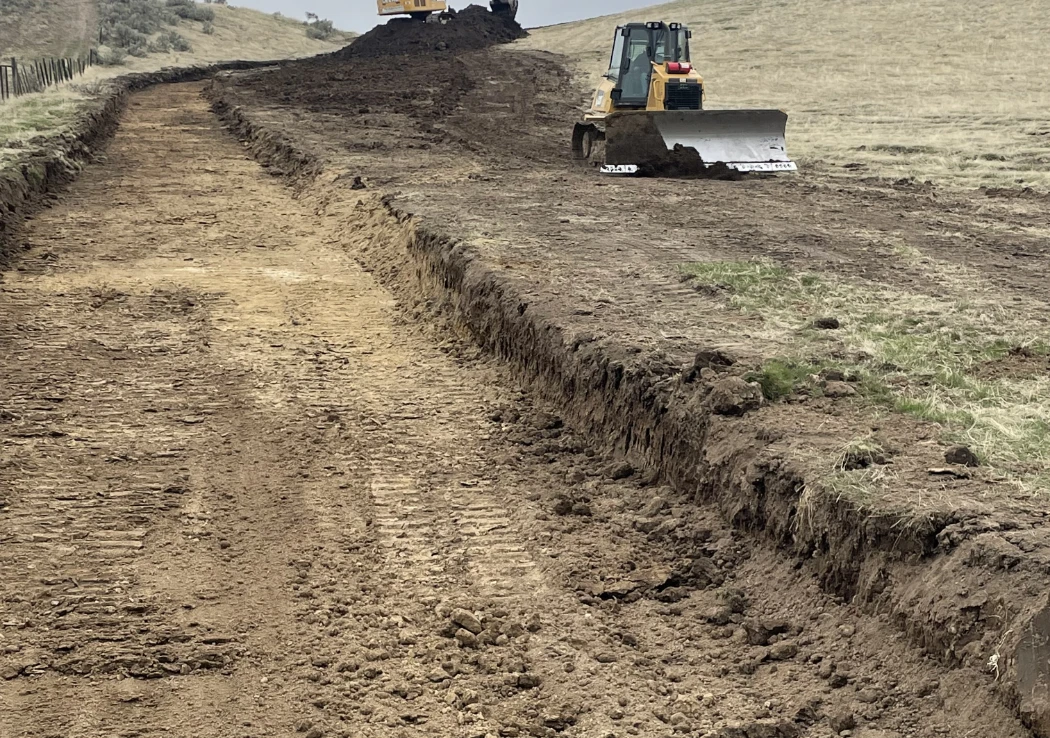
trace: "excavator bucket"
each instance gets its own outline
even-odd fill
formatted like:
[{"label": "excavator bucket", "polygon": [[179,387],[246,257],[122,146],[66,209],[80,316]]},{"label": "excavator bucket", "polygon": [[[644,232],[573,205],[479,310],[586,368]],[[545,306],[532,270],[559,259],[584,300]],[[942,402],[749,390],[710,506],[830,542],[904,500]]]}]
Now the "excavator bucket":
[{"label": "excavator bucket", "polygon": [[518,0],[490,0],[490,9],[493,13],[507,18],[513,20],[516,16],[518,8]]},{"label": "excavator bucket", "polygon": [[788,158],[786,150],[786,113],[779,110],[712,110],[708,111],[624,111],[611,114],[605,120],[605,162],[600,171],[613,174],[672,175],[703,175],[711,170],[734,170],[740,172],[797,171],[797,165]]}]

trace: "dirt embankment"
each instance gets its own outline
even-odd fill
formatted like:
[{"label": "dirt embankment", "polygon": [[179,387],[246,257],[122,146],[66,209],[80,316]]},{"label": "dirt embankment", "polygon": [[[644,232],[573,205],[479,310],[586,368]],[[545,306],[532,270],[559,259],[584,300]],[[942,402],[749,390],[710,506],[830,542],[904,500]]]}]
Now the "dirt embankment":
[{"label": "dirt embankment", "polygon": [[[639,342],[626,342],[580,329],[556,301],[545,300],[532,282],[444,231],[445,224],[425,199],[439,195],[411,182],[412,176],[454,176],[458,161],[471,185],[462,191],[466,200],[483,198],[486,189],[513,190],[509,183],[493,184],[508,168],[526,171],[538,162],[553,161],[563,147],[549,135],[564,116],[562,102],[534,95],[545,59],[523,55],[507,61],[500,51],[462,63],[446,60],[448,85],[461,91],[452,112],[435,114],[411,104],[385,103],[386,89],[350,104],[330,86],[307,84],[322,68],[304,64],[211,90],[219,111],[264,161],[274,156],[266,140],[282,129],[291,143],[335,159],[334,147],[351,153],[338,164],[385,186],[409,186],[426,215],[419,219],[390,198],[378,198],[358,211],[363,260],[419,314],[443,319],[505,361],[539,395],[561,406],[574,427],[587,429],[592,443],[673,487],[683,499],[716,506],[736,527],[778,542],[832,592],[890,617],[926,654],[965,673],[966,691],[996,690],[1039,735],[1050,735],[1046,690],[1047,548],[1044,544],[1045,515],[1024,510],[936,512],[923,517],[871,511],[848,498],[808,494],[807,467],[793,454],[793,430],[801,420],[755,412],[762,403],[740,376],[745,372],[735,357],[717,347],[696,352],[691,364]],[[340,119],[344,133],[336,143],[324,142],[307,126],[283,128],[263,97],[250,109],[239,86],[295,95],[304,106],[330,118],[358,105],[358,115]],[[512,128],[521,154],[501,160],[498,168],[479,171],[461,161],[467,151],[489,155],[486,134],[500,132],[499,118],[486,119],[485,110],[502,109],[530,123]],[[396,172],[368,164],[365,152],[408,150],[427,152],[430,169]],[[382,117],[417,116],[427,124],[427,139],[376,134]],[[505,64],[519,72],[527,103],[495,91],[507,89],[496,78],[480,81],[467,70],[500,69]],[[359,60],[341,71],[348,79],[380,74]],[[432,60],[426,59],[426,74],[406,61],[402,75],[430,76]],[[537,173],[541,179],[574,177],[556,166]],[[831,423],[843,410],[825,403]],[[333,62],[325,60],[323,75],[331,81]],[[441,183],[442,199],[456,188]],[[470,141],[471,125],[480,133]],[[784,185],[793,194],[801,186]]]}]

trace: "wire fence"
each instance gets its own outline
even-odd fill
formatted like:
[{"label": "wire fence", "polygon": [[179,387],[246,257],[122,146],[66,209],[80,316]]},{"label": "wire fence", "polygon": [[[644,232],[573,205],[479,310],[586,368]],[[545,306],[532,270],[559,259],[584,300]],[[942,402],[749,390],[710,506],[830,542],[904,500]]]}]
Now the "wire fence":
[{"label": "wire fence", "polygon": [[0,59],[0,102],[4,102],[11,98],[32,93],[41,92],[50,87],[83,75],[88,68],[99,63],[99,56],[96,50],[92,49],[78,57],[49,57],[32,61],[20,60],[14,57],[7,59]]}]

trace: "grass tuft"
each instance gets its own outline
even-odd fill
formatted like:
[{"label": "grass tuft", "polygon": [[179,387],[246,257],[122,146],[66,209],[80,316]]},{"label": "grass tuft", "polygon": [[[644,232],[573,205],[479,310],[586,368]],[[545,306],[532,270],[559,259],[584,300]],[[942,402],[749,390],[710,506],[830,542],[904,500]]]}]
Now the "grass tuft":
[{"label": "grass tuft", "polygon": [[755,382],[760,385],[764,397],[770,401],[777,401],[796,394],[801,386],[811,383],[813,376],[820,372],[820,367],[812,364],[780,359],[771,359],[763,364],[759,370],[747,374],[745,379],[750,382]]}]

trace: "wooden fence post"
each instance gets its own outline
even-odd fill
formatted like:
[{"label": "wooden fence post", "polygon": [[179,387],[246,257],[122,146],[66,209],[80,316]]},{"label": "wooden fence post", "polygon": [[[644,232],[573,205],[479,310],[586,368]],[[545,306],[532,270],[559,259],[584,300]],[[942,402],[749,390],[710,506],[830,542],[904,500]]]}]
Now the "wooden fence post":
[{"label": "wooden fence post", "polygon": [[17,72],[18,68],[17,61],[15,57],[11,58],[12,73],[12,77],[14,81],[14,95],[17,96],[20,94],[20,90]]}]

